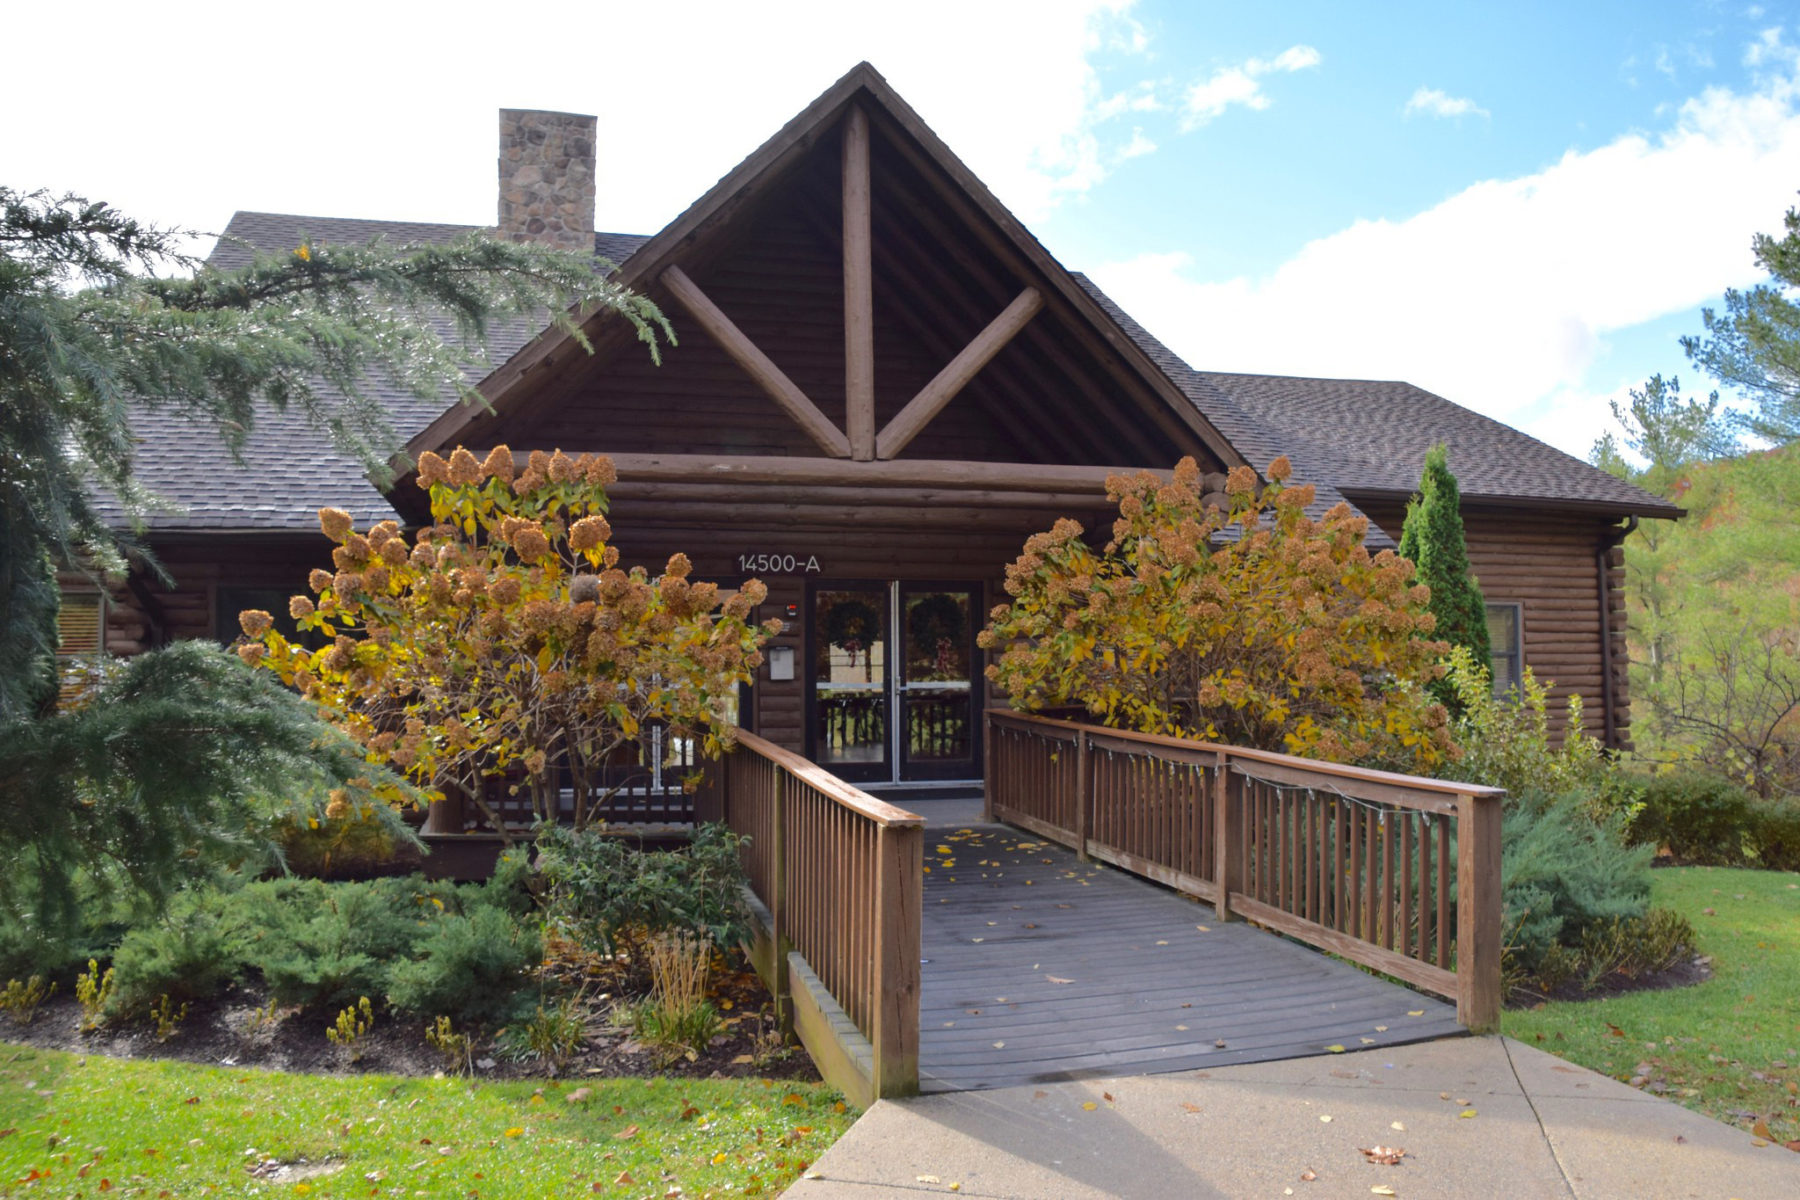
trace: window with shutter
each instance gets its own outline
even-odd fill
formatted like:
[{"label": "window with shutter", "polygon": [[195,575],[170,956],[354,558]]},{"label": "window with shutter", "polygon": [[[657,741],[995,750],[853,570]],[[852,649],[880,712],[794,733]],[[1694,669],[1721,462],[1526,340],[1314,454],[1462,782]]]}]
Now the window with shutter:
[{"label": "window with shutter", "polygon": [[66,704],[86,686],[80,674],[69,669],[80,659],[97,659],[104,651],[104,602],[100,595],[93,593],[64,593],[58,615],[59,643],[57,653],[61,683],[60,700]]}]

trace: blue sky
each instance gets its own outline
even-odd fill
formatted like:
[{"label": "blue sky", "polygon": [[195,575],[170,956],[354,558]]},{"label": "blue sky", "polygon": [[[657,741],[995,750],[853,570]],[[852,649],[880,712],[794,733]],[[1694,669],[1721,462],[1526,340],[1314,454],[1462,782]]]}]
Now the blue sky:
[{"label": "blue sky", "polygon": [[180,0],[155,6],[94,0],[83,22],[83,78],[74,86],[63,46],[69,26],[47,6],[8,16],[9,41],[41,51],[9,56],[14,95],[44,98],[0,111],[0,156],[9,186],[75,189],[161,221],[216,231],[236,208],[474,223],[493,219],[495,109],[538,106],[600,114],[600,226],[647,233],[666,222],[854,62],[868,58],[1068,266],[1088,271],[1157,334],[1201,368],[1409,379],[1582,454],[1606,424],[1606,401],[1653,371],[1682,371],[1678,335],[1699,330],[1699,307],[1757,279],[1748,244],[1800,196],[1800,3],[1221,4],[1118,0],[915,0],[903,5],[715,2],[597,3],[514,19],[488,3],[319,0],[304,9]]}]

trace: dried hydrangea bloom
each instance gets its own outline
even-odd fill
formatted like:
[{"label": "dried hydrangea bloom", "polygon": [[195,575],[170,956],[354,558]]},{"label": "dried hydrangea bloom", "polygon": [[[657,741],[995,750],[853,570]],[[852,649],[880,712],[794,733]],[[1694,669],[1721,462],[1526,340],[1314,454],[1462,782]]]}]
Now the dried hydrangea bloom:
[{"label": "dried hydrangea bloom", "polygon": [[417,483],[423,489],[428,489],[446,481],[448,477],[448,466],[444,459],[434,452],[426,451],[419,457],[417,467]]},{"label": "dried hydrangea bloom", "polygon": [[481,482],[481,465],[467,449],[459,446],[452,454],[448,463],[448,482],[454,486],[461,487],[472,486]]},{"label": "dried hydrangea bloom", "polygon": [[611,526],[604,517],[597,515],[590,515],[577,520],[569,530],[569,546],[577,552],[586,552],[599,549],[611,535]]},{"label": "dried hydrangea bloom", "polygon": [[251,638],[260,638],[273,627],[272,615],[262,609],[243,610],[239,616],[239,622],[244,634]]},{"label": "dried hydrangea bloom", "polygon": [[484,477],[498,479],[502,482],[510,484],[514,477],[514,465],[512,453],[505,444],[499,444],[492,449],[482,464],[481,470]]},{"label": "dried hydrangea bloom", "polygon": [[552,549],[551,544],[541,528],[531,525],[516,530],[510,539],[510,543],[515,553],[525,562],[535,562],[549,555]]},{"label": "dried hydrangea bloom", "polygon": [[323,534],[335,542],[340,542],[352,531],[353,525],[352,519],[346,511],[332,507],[318,509],[318,517]]},{"label": "dried hydrangea bloom", "polygon": [[296,620],[301,620],[313,614],[315,608],[311,600],[304,596],[296,595],[289,600],[289,611],[290,617]]},{"label": "dried hydrangea bloom", "polygon": [[315,567],[309,574],[309,585],[315,593],[322,593],[333,583],[333,577],[331,573]]}]

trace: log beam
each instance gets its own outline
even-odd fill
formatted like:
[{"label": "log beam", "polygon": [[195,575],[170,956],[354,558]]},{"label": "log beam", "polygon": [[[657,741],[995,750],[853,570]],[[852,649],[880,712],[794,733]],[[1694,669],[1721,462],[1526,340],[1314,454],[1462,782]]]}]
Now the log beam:
[{"label": "log beam", "polygon": [[[1121,466],[1092,466],[937,460],[880,460],[861,463],[822,458],[770,455],[723,456],[643,453],[610,454],[622,482],[769,484],[851,487],[865,489],[924,488],[1037,492],[1085,492],[1103,498],[1108,475],[1134,474],[1144,468]],[[527,467],[528,453],[514,450],[515,469],[522,471]],[[1161,480],[1170,478],[1169,470],[1149,472]]]},{"label": "log beam", "polygon": [[845,120],[842,153],[842,199],[846,382],[846,429],[851,457],[861,462],[875,458],[875,374],[873,333],[870,144],[868,118],[861,108],[852,105]]},{"label": "log beam", "polygon": [[850,458],[850,445],[844,435],[785,373],[677,266],[672,265],[663,272],[660,280],[695,320],[814,441],[827,454],[837,458]]},{"label": "log beam", "polygon": [[876,440],[876,458],[894,459],[995,355],[1009,343],[1043,306],[1043,295],[1035,288],[1027,287],[889,421]]}]

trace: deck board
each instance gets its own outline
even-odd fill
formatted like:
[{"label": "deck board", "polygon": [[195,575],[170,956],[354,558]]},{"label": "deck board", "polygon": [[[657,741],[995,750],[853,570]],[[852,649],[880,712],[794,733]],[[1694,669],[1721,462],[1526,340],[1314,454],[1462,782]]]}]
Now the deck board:
[{"label": "deck board", "polygon": [[1332,1044],[1358,1050],[1460,1034],[1453,1004],[1384,980],[1243,922],[1218,923],[1210,906],[1104,865],[1080,863],[1072,853],[1008,826],[972,825],[927,829],[923,917],[920,1072],[926,1091],[967,1090],[1095,1076],[1178,1071],[1324,1053]]}]

